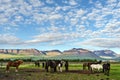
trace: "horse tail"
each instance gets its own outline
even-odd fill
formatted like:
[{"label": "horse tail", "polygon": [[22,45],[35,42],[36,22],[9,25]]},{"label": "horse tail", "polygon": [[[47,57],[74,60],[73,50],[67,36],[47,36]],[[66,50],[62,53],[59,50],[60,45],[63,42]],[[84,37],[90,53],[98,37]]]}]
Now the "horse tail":
[{"label": "horse tail", "polygon": [[83,63],[83,70],[87,69],[85,68],[88,67],[88,63]]}]

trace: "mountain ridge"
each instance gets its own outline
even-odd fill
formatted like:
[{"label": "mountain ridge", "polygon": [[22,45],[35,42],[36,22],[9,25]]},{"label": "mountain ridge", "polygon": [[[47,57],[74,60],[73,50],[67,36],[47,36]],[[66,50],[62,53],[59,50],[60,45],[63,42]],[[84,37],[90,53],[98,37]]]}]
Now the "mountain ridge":
[{"label": "mountain ridge", "polygon": [[91,51],[86,49],[80,48],[73,48],[68,50],[64,50],[63,52],[59,50],[51,50],[41,51],[37,49],[32,48],[30,49],[0,49],[0,53],[7,54],[15,54],[30,55],[36,55],[34,56],[38,55],[36,56],[41,55],[54,56],[66,54],[71,55],[72,54],[73,55],[77,55],[81,57],[83,56],[86,57],[92,57],[99,58],[97,57],[106,58],[116,58],[117,57],[117,53],[116,53],[111,50],[101,50]]},{"label": "mountain ridge", "polygon": [[117,53],[113,52],[115,51],[109,50],[96,50],[98,51],[94,51],[93,53],[101,57],[102,58],[109,58],[110,59],[118,57]]}]

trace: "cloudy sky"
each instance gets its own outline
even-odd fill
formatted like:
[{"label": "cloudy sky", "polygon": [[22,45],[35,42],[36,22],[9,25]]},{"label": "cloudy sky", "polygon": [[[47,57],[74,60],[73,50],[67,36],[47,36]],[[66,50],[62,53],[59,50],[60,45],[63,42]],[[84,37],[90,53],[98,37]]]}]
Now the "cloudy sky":
[{"label": "cloudy sky", "polygon": [[8,49],[35,48],[41,50],[49,50],[56,49],[63,50],[75,48],[83,48],[91,50],[95,50],[108,49],[112,50],[118,53],[120,53],[120,0],[0,0],[0,48],[3,49]]}]

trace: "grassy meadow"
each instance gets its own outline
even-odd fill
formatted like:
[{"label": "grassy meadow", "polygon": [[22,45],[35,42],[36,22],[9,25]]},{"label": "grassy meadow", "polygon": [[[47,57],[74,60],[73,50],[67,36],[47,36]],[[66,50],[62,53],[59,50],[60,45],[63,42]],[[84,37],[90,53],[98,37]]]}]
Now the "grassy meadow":
[{"label": "grassy meadow", "polygon": [[3,63],[3,66],[0,66],[0,80],[119,80],[120,78],[119,73],[120,75],[120,64],[118,63],[111,63],[111,67],[110,76],[107,76],[102,73],[96,73],[92,74],[88,73],[83,73],[82,68],[82,63],[72,62],[69,63],[69,72],[65,72],[64,69],[64,65],[63,68],[63,72],[57,72],[53,73],[49,72],[45,72],[45,71],[40,64],[40,67],[35,67],[33,62],[26,62],[21,65],[20,66],[19,72],[15,72],[15,68],[11,67],[10,70],[10,72],[8,73],[5,72],[5,67],[6,63]]}]

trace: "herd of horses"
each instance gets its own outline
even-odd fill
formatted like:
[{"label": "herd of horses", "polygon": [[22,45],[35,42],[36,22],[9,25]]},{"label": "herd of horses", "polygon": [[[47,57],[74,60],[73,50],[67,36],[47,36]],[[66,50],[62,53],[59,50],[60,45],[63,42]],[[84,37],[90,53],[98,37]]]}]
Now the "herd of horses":
[{"label": "herd of horses", "polygon": [[110,62],[107,62],[103,64],[100,64],[103,62],[101,60],[97,62],[89,62],[83,63],[83,70],[86,70],[86,67],[90,72],[91,70],[91,73],[95,71],[95,70],[100,71],[101,69],[104,74],[109,76],[110,68]]},{"label": "herd of horses", "polygon": [[[109,76],[110,68],[110,64],[111,63],[107,62],[103,64],[102,63],[101,65],[102,61],[97,61],[99,62],[87,62],[83,63],[83,71],[86,70],[91,71],[91,73],[95,71],[93,70],[98,70],[96,71],[102,70],[102,71],[104,74]],[[65,63],[65,71],[68,71],[68,67],[69,67],[68,61],[53,60],[49,60],[45,61],[45,62],[44,66],[45,64],[45,68],[46,72],[50,72],[49,71],[53,72],[57,72],[57,66],[59,70],[61,73],[62,71],[62,64]],[[9,72],[10,67],[16,67],[16,70],[14,71],[18,72],[18,69],[21,63],[22,65],[23,61],[21,60],[17,60],[19,61],[9,61],[6,66],[6,72]],[[36,65],[40,66],[39,62],[35,62],[35,66]]]}]

